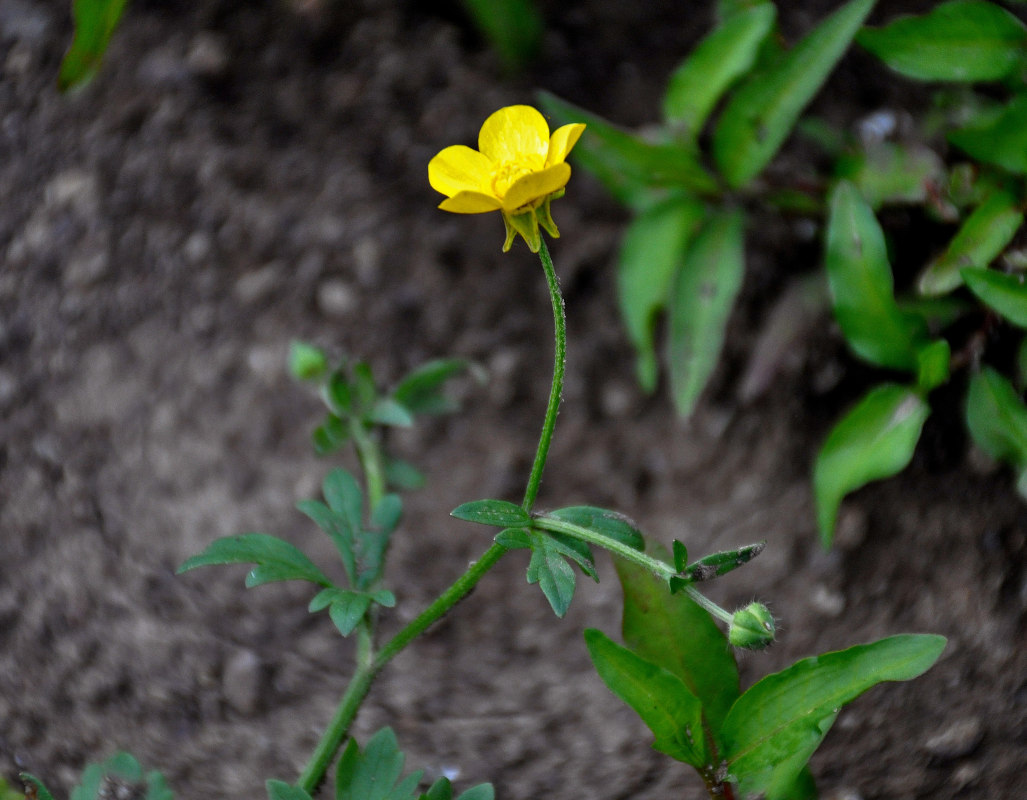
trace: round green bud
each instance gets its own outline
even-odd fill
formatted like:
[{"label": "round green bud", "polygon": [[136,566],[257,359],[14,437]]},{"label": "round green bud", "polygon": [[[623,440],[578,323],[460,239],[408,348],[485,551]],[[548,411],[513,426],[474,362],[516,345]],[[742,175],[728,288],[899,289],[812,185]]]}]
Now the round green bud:
[{"label": "round green bud", "polygon": [[730,644],[736,647],[758,650],[767,647],[775,640],[775,625],[773,617],[765,605],[757,602],[753,602],[744,608],[737,610],[732,616],[728,637]]}]

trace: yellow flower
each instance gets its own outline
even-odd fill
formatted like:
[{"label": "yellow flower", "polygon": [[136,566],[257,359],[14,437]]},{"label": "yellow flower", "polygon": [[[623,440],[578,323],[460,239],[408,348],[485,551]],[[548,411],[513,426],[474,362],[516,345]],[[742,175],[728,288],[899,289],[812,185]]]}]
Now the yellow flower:
[{"label": "yellow flower", "polygon": [[550,213],[550,201],[561,196],[572,172],[565,159],[586,126],[579,123],[562,126],[550,135],[549,126],[540,112],[530,106],[516,105],[497,110],[483,124],[478,137],[478,151],[463,145],[448,146],[434,157],[428,165],[429,181],[432,187],[447,197],[438,208],[455,213],[481,213],[500,210],[507,228],[503,252],[508,251],[517,232],[523,237],[533,252],[538,252],[540,245],[539,225],[554,237],[560,237]]}]

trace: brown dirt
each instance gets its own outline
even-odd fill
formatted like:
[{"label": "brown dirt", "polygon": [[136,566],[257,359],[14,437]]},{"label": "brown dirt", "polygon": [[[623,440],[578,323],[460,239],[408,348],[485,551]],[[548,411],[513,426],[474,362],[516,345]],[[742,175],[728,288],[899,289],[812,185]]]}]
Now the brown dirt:
[{"label": "brown dirt", "polygon": [[[300,12],[272,2],[134,3],[99,80],[79,96],[59,97],[53,80],[71,29],[64,3],[0,0],[0,198],[0,736],[0,774],[34,771],[63,796],[86,763],[124,747],[167,774],[179,797],[262,797],[265,777],[292,778],[308,756],[344,684],[350,650],[322,615],[309,616],[302,587],[242,588],[242,568],[173,575],[176,566],[216,537],[255,529],[285,536],[328,562],[330,545],[291,507],[314,493],[327,467],[306,445],[319,405],[283,371],[288,341],[297,336],[370,360],[389,379],[427,358],[452,355],[480,360],[492,373],[485,388],[466,387],[466,411],[396,438],[396,445],[429,473],[429,488],[411,496],[389,571],[400,602],[390,626],[411,617],[488,545],[480,529],[450,521],[447,511],[469,498],[519,496],[533,452],[551,369],[550,317],[541,272],[525,247],[503,256],[498,218],[445,216],[426,182],[426,161],[445,144],[472,141],[483,117],[544,87],[629,125],[654,120],[664,76],[709,21],[672,3],[588,2],[544,5],[551,21],[543,58],[529,74],[508,78],[463,23],[456,4],[366,0]],[[1019,798],[1027,795],[1023,770],[1027,740],[1027,516],[1005,473],[977,466],[960,435],[958,391],[942,396],[911,469],[846,501],[838,548],[826,554],[816,545],[807,477],[815,448],[840,409],[875,378],[849,358],[825,319],[818,319],[764,397],[744,405],[736,393],[745,358],[789,277],[816,268],[819,249],[778,220],[754,227],[746,285],[723,365],[692,422],[675,421],[665,395],[640,396],[616,313],[610,266],[625,216],[582,172],[555,211],[564,236],[552,249],[566,291],[571,338],[565,403],[540,501],[544,507],[586,502],[624,510],[664,542],[679,537],[695,552],[767,538],[765,555],[711,590],[726,605],[764,598],[783,622],[779,647],[743,659],[744,681],[807,655],[903,631],[941,632],[951,640],[941,663],[917,682],[880,687],[845,711],[812,764],[826,798]],[[607,692],[591,669],[580,635],[585,625],[616,631],[620,596],[608,561],[599,586],[583,585],[566,620],[555,620],[514,553],[452,615],[387,669],[358,721],[358,736],[391,723],[413,767],[459,771],[458,786],[491,779],[501,798],[699,798],[695,776],[651,750],[641,723]],[[854,55],[821,110],[844,126],[884,103],[903,103],[904,91]],[[828,3],[806,3],[785,13],[788,30],[805,30]]]}]

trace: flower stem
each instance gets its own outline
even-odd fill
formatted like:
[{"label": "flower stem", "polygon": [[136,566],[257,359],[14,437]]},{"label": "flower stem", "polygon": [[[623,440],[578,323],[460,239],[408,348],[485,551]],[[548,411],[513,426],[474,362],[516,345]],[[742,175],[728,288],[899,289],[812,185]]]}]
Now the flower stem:
[{"label": "flower stem", "polygon": [[541,244],[539,254],[546,277],[552,303],[555,333],[555,350],[553,378],[546,414],[535,458],[521,507],[530,512],[534,506],[544,470],[562,396],[566,354],[566,322],[563,298],[559,286],[558,278],[544,238],[540,238]]}]

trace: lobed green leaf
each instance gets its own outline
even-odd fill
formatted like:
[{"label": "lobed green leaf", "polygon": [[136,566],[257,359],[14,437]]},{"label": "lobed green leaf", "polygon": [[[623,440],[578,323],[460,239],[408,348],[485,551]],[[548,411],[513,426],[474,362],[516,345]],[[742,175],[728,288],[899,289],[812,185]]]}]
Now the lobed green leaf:
[{"label": "lobed green leaf", "polygon": [[802,111],[820,89],[874,5],[874,0],[852,0],[828,17],[771,67],[750,76],[732,96],[715,129],[713,139],[714,159],[729,185],[736,189],[745,186],[763,170],[788,136]]},{"label": "lobed green leaf", "polygon": [[977,81],[996,81],[1014,74],[1023,68],[1027,51],[1027,28],[1013,15],[996,4],[982,0],[952,0],[939,5],[926,15],[901,17],[883,28],[864,28],[856,37],[857,42],[878,57],[894,70],[908,77],[921,80],[970,82]]},{"label": "lobed green leaf", "polygon": [[1007,191],[995,191],[967,217],[943,254],[928,266],[919,279],[918,286],[920,293],[927,295],[939,295],[949,292],[962,284],[962,271],[969,268],[984,269],[1007,247],[1023,224],[1024,216],[1022,204],[1017,196]]},{"label": "lobed green leaf", "polygon": [[626,328],[637,355],[636,373],[640,384],[646,392],[656,389],[658,372],[655,344],[656,316],[668,305],[675,276],[681,267],[685,253],[706,215],[706,204],[687,195],[675,194],[641,212],[629,225],[622,239],[618,259],[617,285],[620,310]]},{"label": "lobed green leaf", "polygon": [[831,545],[839,506],[844,496],[870,482],[897,474],[909,464],[930,408],[914,390],[895,384],[884,384],[874,388],[835,425],[818,455],[814,466],[813,483],[818,525],[822,542],[826,548]]},{"label": "lobed green leaf", "polygon": [[1015,325],[1021,328],[1027,328],[1027,285],[1024,274],[1006,274],[992,270],[964,269],[960,273],[963,280],[973,293],[990,308]]},{"label": "lobed green leaf", "polygon": [[720,209],[713,212],[686,253],[672,290],[669,320],[667,350],[672,388],[676,409],[685,418],[692,412],[715,367],[723,346],[728,319],[744,275],[744,217],[740,210]]},{"label": "lobed green leaf", "polygon": [[909,680],[925,672],[939,657],[946,643],[945,637],[930,635],[898,635],[867,644],[802,660],[780,672],[765,677],[748,689],[733,705],[724,722],[722,733],[726,748],[725,755],[731,778],[739,783],[744,795],[766,792],[774,784],[779,786],[798,774],[832,725],[841,708],[880,682]]},{"label": "lobed green leaf", "polygon": [[949,134],[948,138],[950,142],[980,162],[996,165],[1012,173],[1020,175],[1027,174],[1027,93],[1019,93],[998,114],[984,116]]},{"label": "lobed green leaf", "polygon": [[453,517],[463,520],[491,526],[504,527],[526,527],[530,525],[531,518],[527,511],[511,502],[491,499],[486,499],[462,504],[450,512]]},{"label": "lobed green leaf", "polygon": [[246,577],[246,587],[252,587],[268,582],[288,580],[304,580],[326,587],[331,586],[329,579],[295,546],[274,536],[256,533],[251,533],[238,536],[226,537],[215,540],[201,554],[191,557],[178,568],[178,574],[202,566],[241,563],[252,563],[256,565]]},{"label": "lobed green leaf", "polygon": [[830,195],[825,262],[835,316],[850,347],[859,356],[877,365],[912,371],[918,368],[918,352],[927,342],[926,326],[920,317],[902,311],[896,303],[893,292],[893,280],[883,233],[870,207],[852,183],[840,181]]}]

